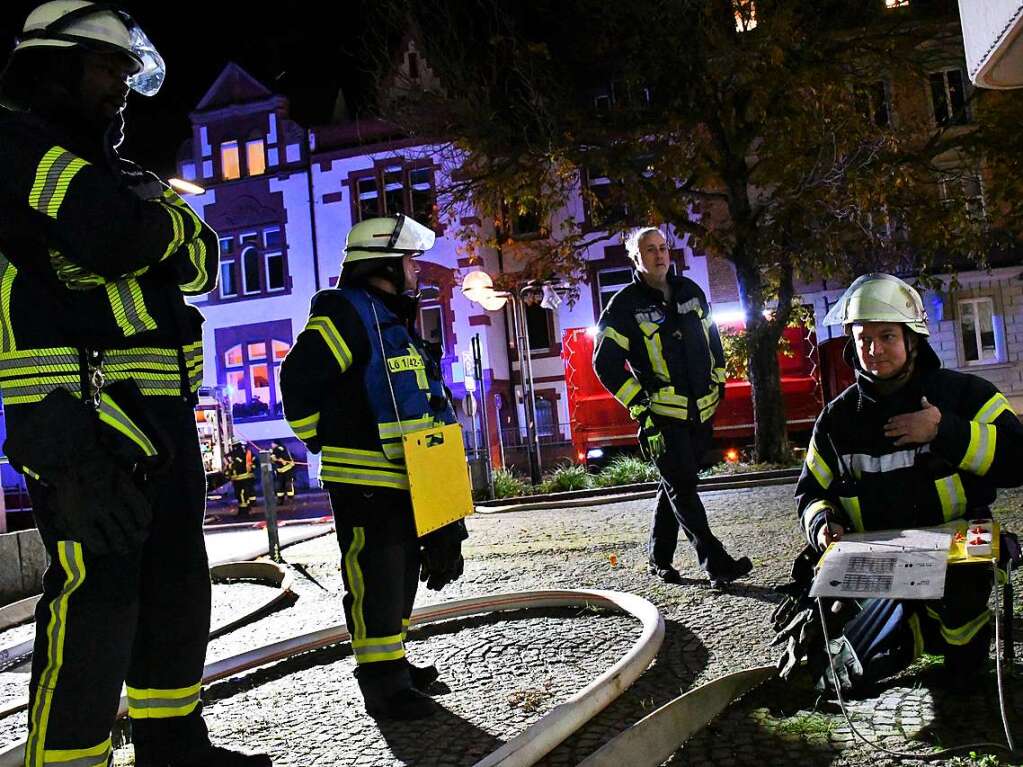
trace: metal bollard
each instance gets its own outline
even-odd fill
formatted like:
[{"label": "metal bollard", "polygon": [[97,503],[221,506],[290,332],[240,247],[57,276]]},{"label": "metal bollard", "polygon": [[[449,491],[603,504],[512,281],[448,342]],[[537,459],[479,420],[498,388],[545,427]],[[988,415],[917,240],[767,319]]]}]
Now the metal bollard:
[{"label": "metal bollard", "polygon": [[276,512],[276,495],[273,469],[270,450],[260,450],[259,455],[261,478],[261,483],[264,499],[266,521],[270,555],[273,561],[281,562],[280,546]]}]

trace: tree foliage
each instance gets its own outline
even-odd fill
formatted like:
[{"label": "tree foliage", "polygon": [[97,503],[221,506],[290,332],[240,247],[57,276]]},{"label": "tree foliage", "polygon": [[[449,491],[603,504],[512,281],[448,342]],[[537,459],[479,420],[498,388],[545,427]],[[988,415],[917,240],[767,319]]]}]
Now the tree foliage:
[{"label": "tree foliage", "polygon": [[[440,137],[460,169],[444,193],[449,215],[470,205],[484,223],[460,231],[466,249],[499,246],[525,268],[527,277],[582,277],[586,247],[641,223],[668,223],[699,252],[725,258],[735,267],[748,338],[748,365],[756,414],[758,459],[770,460],[786,450],[776,347],[792,312],[797,281],[811,282],[879,269],[928,276],[1010,253],[1019,232],[1023,101],[1018,93],[974,92],[958,114],[954,80],[941,80],[948,108],[934,120],[931,109],[932,73],[962,66],[961,36],[953,2],[916,0],[907,8],[888,10],[884,2],[850,3],[840,0],[602,0],[539,0],[513,5],[496,0],[382,0],[374,6],[382,30],[412,32],[443,87],[424,90],[391,80],[381,91],[380,112],[423,136]],[[541,221],[537,237],[511,237],[517,216]],[[982,176],[986,219],[973,196]],[[378,61],[380,73],[393,71],[393,58]]]}]

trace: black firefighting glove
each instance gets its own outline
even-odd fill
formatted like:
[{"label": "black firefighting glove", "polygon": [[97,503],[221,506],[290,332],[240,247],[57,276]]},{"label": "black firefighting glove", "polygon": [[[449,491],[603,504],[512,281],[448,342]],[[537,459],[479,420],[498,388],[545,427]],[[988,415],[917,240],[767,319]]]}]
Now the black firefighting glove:
[{"label": "black firefighting glove", "polygon": [[645,405],[633,405],[629,411],[631,417],[640,425],[637,434],[642,455],[649,461],[656,462],[663,454],[666,448],[664,436],[654,420],[650,409]]},{"label": "black firefighting glove", "polygon": [[121,463],[100,440],[98,420],[88,404],[77,399],[65,389],[56,389],[24,416],[12,423],[3,449],[13,465],[39,481],[48,495],[47,509],[53,514],[44,524],[52,528],[58,539],[80,542],[90,553],[99,555],[128,551],[139,546],[147,536],[152,514],[147,500],[132,478],[132,468]]},{"label": "black firefighting glove", "polygon": [[842,635],[828,642],[828,653],[824,652],[823,646],[817,651],[811,653],[808,662],[808,669],[815,682],[816,687],[819,691],[834,690],[850,691],[861,681],[864,672],[862,664],[849,639]]},{"label": "black firefighting glove", "polygon": [[770,646],[784,645],[784,650],[776,663],[780,676],[786,681],[807,655],[811,642],[821,642],[820,626],[815,601],[809,595],[809,584],[792,583],[775,589],[786,595],[784,600],[777,605],[770,618],[776,635]]},{"label": "black firefighting glove", "polygon": [[461,544],[468,536],[464,520],[458,520],[422,537],[422,561],[420,580],[425,582],[429,590],[440,590],[448,584],[458,579],[463,573],[464,561],[461,551]]}]

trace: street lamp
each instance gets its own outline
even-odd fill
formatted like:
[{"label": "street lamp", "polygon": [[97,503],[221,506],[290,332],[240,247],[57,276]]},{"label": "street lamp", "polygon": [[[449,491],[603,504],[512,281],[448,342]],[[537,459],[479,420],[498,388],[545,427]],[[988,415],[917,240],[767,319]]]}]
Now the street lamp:
[{"label": "street lamp", "polygon": [[474,271],[463,277],[462,292],[470,300],[479,304],[487,311],[500,311],[510,300],[512,309],[520,374],[522,380],[527,432],[527,453],[530,465],[530,478],[534,485],[540,484],[542,469],[539,436],[536,426],[535,398],[531,355],[526,324],[524,299],[533,303],[542,298],[541,305],[546,309],[555,309],[560,302],[560,293],[568,287],[558,283],[531,281],[516,292],[495,290],[491,276],[483,271]]}]

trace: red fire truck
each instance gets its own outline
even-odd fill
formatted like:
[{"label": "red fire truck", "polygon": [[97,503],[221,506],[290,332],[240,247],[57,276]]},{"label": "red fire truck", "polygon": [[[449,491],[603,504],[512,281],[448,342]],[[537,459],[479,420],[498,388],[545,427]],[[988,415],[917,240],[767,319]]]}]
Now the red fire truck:
[{"label": "red fire truck", "polygon": [[[627,412],[599,382],[592,365],[594,329],[574,328],[566,330],[563,340],[563,359],[565,364],[569,414],[576,456],[579,463],[602,464],[615,452],[635,451],[638,444],[636,426]],[[821,386],[821,362],[823,356],[826,365],[834,361],[839,350],[832,341],[827,350],[818,350],[814,334],[797,327],[784,330],[790,353],[778,353],[788,432],[795,440],[806,439],[825,400],[833,395],[833,388],[846,385],[851,376],[844,375],[824,392]],[[714,422],[715,446],[725,451],[751,444],[753,435],[753,413],[750,382],[743,380],[729,380],[726,384],[725,399],[719,407]],[[836,376],[832,373],[824,377],[826,385]]]}]

